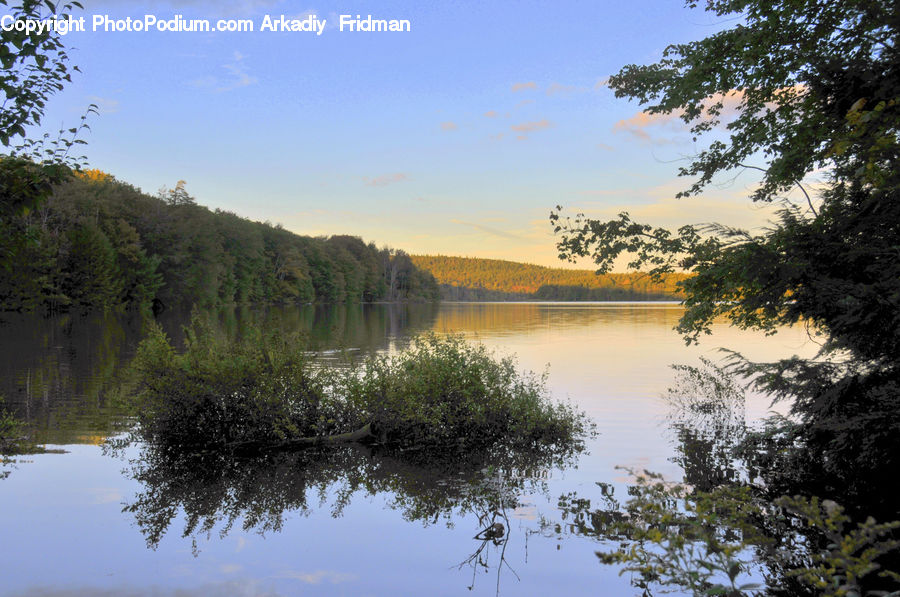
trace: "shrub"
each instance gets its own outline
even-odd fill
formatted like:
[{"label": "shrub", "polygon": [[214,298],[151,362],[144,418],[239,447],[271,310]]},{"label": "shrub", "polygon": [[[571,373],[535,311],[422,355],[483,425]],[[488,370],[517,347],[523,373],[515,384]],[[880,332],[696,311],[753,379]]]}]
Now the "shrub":
[{"label": "shrub", "polygon": [[440,336],[428,334],[415,339],[408,349],[394,356],[379,356],[368,359],[364,365],[345,376],[343,390],[348,398],[366,419],[373,421],[380,434],[390,443],[417,444],[447,444],[452,443],[483,444],[501,441],[520,448],[538,446],[565,446],[586,432],[585,416],[569,406],[552,402],[546,388],[546,376],[519,372],[514,357],[497,358],[482,345],[472,345],[459,336]]},{"label": "shrub", "polygon": [[470,345],[460,337],[424,336],[413,341],[410,348],[394,356],[375,356],[358,365],[328,365],[316,361],[299,338],[250,330],[239,340],[227,339],[213,331],[212,326],[195,318],[187,334],[185,352],[178,355],[159,326],[153,325],[138,349],[135,365],[139,380],[136,392],[140,435],[150,443],[175,447],[218,447],[249,445],[265,448],[303,438],[322,437],[354,431],[369,423],[381,443],[406,446],[481,445],[500,443],[511,446],[572,448],[587,429],[585,416],[569,406],[551,403],[543,376],[519,373],[512,357],[497,359],[483,346]]},{"label": "shrub", "polygon": [[141,434],[149,442],[174,446],[221,446],[246,442],[273,443],[300,436],[319,436],[337,433],[360,423],[348,410],[346,401],[334,399],[325,383],[325,377],[312,364],[304,343],[277,332],[263,333],[250,331],[242,340],[229,340],[215,333],[210,326],[195,319],[192,328],[188,330],[184,354],[176,353],[161,328],[154,324],[139,347],[135,362],[138,379],[137,403]]}]

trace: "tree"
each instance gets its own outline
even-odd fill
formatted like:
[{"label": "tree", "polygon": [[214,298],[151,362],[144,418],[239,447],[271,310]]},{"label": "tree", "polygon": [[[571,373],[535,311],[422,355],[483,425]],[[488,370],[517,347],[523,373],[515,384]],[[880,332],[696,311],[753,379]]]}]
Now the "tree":
[{"label": "tree", "polygon": [[[0,88],[4,95],[0,117],[0,144],[7,148],[17,138],[26,138],[26,127],[40,124],[48,98],[62,89],[65,83],[71,81],[71,71],[78,71],[77,67],[68,65],[68,56],[59,34],[51,27],[38,32],[15,26],[0,29]],[[63,4],[53,1],[23,0],[10,6],[9,0],[0,0],[0,5],[7,7],[15,23],[37,22],[54,15],[64,19],[73,8],[83,8],[79,2],[70,2]],[[43,12],[45,8],[49,10],[49,14]]]},{"label": "tree", "polygon": [[[618,97],[637,98],[650,114],[678,115],[696,139],[711,138],[709,144],[678,173],[695,179],[679,196],[697,195],[719,174],[744,168],[761,169],[764,177],[750,199],[761,202],[782,201],[776,220],[761,234],[726,227],[686,225],[675,232],[635,222],[625,213],[606,223],[578,215],[573,221],[551,212],[561,258],[592,257],[601,272],[608,271],[620,254],[631,253],[631,267],[648,269],[654,277],[680,269],[695,274],[682,282],[686,309],[677,329],[692,343],[721,315],[740,327],[774,332],[779,326],[804,323],[816,329],[825,340],[818,360],[791,359],[772,364],[754,364],[738,359],[738,371],[756,375],[757,384],[777,398],[789,399],[802,424],[782,426],[778,473],[799,465],[815,491],[896,510],[884,490],[885,471],[895,470],[900,461],[900,258],[900,58],[897,47],[899,16],[894,3],[883,0],[832,2],[828,0],[708,0],[705,10],[738,23],[701,41],[668,46],[661,61],[649,66],[628,65],[608,81]],[[828,183],[815,197],[803,186],[803,178],[818,168],[827,171]],[[804,202],[794,205],[782,197],[790,188],[799,187]]]}]

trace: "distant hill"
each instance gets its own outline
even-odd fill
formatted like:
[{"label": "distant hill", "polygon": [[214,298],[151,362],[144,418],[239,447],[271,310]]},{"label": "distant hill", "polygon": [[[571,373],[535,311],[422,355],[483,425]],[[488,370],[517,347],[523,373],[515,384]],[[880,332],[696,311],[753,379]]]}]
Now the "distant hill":
[{"label": "distant hill", "polygon": [[578,270],[548,267],[502,260],[445,256],[410,255],[412,262],[418,268],[431,273],[440,285],[443,299],[448,300],[656,300],[680,298],[676,284],[685,278],[686,274],[671,274],[660,282],[654,282],[649,276],[638,273],[597,275],[593,270]]},{"label": "distant hill", "polygon": [[99,170],[72,173],[45,196],[34,198],[34,205],[18,208],[16,202],[23,189],[41,188],[26,175],[35,167],[25,160],[0,156],[0,311],[62,311],[73,308],[150,307],[157,309],[195,305],[205,308],[231,304],[318,303],[376,301],[421,301],[438,299],[439,288],[432,276],[414,267],[405,252],[368,244],[354,236],[309,237],[295,234],[279,226],[251,221],[229,212],[209,209],[196,203],[180,180],[174,189],[151,196]]}]

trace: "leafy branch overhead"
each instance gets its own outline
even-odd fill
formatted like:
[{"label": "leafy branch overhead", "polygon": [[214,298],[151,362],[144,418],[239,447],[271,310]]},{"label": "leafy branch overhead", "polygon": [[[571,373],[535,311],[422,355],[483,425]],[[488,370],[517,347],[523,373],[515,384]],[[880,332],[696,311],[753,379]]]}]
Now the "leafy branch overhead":
[{"label": "leafy branch overhead", "polygon": [[[768,486],[786,491],[797,469],[814,485],[803,490],[896,515],[884,486],[885,472],[900,466],[897,390],[900,385],[900,146],[900,54],[897,49],[899,16],[895,3],[884,0],[775,0],[709,0],[703,7],[726,27],[702,40],[668,46],[659,62],[648,66],[628,65],[608,80],[617,96],[639,100],[647,114],[680,117],[703,148],[678,174],[692,179],[679,197],[698,195],[719,175],[747,168],[762,170],[762,180],[747,200],[782,203],[767,228],[751,232],[717,224],[688,224],[674,231],[634,221],[626,212],[607,222],[581,214],[567,219],[558,207],[550,216],[561,259],[591,258],[601,274],[624,262],[655,277],[678,271],[693,274],[680,282],[686,308],[677,328],[689,343],[710,332],[715,319],[724,317],[738,327],[773,333],[783,325],[805,325],[822,347],[817,360],[795,358],[769,364],[751,364],[733,352],[738,371],[752,377],[758,389],[791,403],[792,423],[760,442],[776,440],[787,447],[763,473]],[[801,183],[812,173],[825,180],[813,195]],[[789,203],[784,194],[800,185],[804,203]]]},{"label": "leafy branch overhead", "polygon": [[[17,138],[26,139],[26,127],[40,124],[49,98],[63,89],[64,85],[71,81],[71,73],[79,70],[77,66],[70,66],[68,53],[61,40],[60,35],[51,29],[37,33],[11,27],[0,30],[0,89],[4,93],[0,110],[0,146],[9,147]],[[15,20],[41,20],[53,16],[64,18],[75,8],[83,8],[79,2],[58,3],[50,1],[24,0],[11,5],[9,0],[0,0],[0,6],[7,7]]]},{"label": "leafy branch overhead", "polygon": [[[689,125],[695,141],[723,124],[730,138],[712,142],[679,174],[698,178],[680,196],[697,195],[719,172],[741,167],[750,160],[761,158],[768,162],[761,186],[752,195],[754,200],[770,201],[815,169],[863,167],[872,183],[892,173],[891,157],[897,158],[897,122],[900,81],[896,44],[898,16],[893,2],[861,1],[834,2],[823,0],[760,2],[753,0],[709,0],[705,9],[718,17],[737,18],[737,25],[698,41],[668,46],[660,62],[648,66],[628,65],[608,80],[617,97],[636,98],[649,114],[676,114]],[[725,102],[737,103],[735,118],[725,123]]]}]

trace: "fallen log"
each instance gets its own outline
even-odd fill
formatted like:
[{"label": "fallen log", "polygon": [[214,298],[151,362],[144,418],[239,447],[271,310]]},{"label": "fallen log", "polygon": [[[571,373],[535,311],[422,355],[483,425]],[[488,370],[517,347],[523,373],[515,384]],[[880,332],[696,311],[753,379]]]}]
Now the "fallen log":
[{"label": "fallen log", "polygon": [[325,445],[347,443],[370,443],[379,439],[373,431],[371,422],[356,431],[332,435],[294,438],[274,443],[255,441],[236,442],[228,444],[226,448],[236,453],[249,454],[277,451],[287,451]]}]

